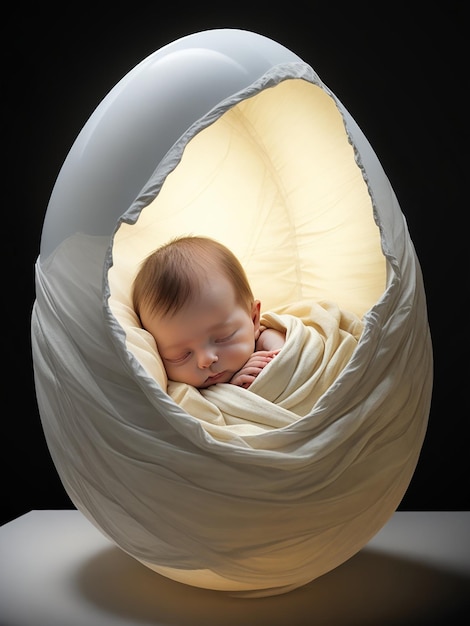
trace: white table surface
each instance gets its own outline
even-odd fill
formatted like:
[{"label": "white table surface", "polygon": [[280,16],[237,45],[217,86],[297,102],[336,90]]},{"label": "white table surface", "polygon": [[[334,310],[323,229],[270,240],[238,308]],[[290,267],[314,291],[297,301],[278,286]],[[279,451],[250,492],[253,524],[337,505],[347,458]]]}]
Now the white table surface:
[{"label": "white table surface", "polygon": [[72,510],[30,512],[0,528],[0,626],[350,626],[408,626],[443,624],[447,626],[470,623],[470,512],[397,512],[365,548],[338,568],[303,587],[283,595],[255,599],[237,598],[227,594],[183,585],[158,575],[110,543],[80,512]]}]

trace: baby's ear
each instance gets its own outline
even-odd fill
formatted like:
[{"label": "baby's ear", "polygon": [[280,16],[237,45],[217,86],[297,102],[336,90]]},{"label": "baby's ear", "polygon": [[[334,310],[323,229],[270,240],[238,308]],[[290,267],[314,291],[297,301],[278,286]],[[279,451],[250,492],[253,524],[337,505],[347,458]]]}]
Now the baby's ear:
[{"label": "baby's ear", "polygon": [[255,336],[255,340],[257,340],[259,336],[260,332],[260,315],[261,303],[259,300],[255,300],[252,305],[251,310],[251,315],[254,326]]}]

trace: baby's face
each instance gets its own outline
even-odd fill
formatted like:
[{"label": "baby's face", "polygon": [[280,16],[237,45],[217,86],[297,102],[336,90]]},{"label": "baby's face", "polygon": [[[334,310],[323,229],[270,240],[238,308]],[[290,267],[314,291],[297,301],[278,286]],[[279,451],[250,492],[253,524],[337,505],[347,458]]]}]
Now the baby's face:
[{"label": "baby's face", "polygon": [[239,371],[255,350],[255,336],[260,324],[260,302],[255,300],[250,313],[237,302],[233,287],[226,278],[215,274],[205,285],[200,296],[171,317],[153,315],[144,310],[141,315],[143,325],[154,337],[169,379],[187,383],[198,388],[205,388],[217,383],[226,383]]}]

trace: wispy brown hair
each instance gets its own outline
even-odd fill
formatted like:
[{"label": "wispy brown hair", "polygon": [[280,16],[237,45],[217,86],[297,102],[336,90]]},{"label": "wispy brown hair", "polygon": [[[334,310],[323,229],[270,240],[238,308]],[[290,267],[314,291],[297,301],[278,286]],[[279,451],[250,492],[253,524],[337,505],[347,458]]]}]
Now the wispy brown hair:
[{"label": "wispy brown hair", "polygon": [[239,302],[249,310],[254,300],[253,294],[245,272],[239,260],[228,248],[217,241],[207,237],[195,236],[184,236],[173,239],[150,254],[143,262],[134,281],[132,293],[133,308],[139,317],[143,306],[148,307],[151,313],[164,316],[173,315],[200,293],[202,285],[211,279],[212,275],[216,272],[227,278],[233,286]]}]

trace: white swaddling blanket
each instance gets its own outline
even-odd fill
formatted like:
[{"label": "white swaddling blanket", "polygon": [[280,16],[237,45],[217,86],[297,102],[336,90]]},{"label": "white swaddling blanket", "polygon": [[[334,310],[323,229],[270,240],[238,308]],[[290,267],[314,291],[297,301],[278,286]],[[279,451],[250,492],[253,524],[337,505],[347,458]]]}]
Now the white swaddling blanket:
[{"label": "white swaddling blanket", "polygon": [[326,302],[296,303],[274,312],[266,312],[262,317],[262,325],[286,331],[286,341],[280,353],[266,366],[247,390],[232,384],[218,384],[199,390],[185,383],[169,381],[167,390],[172,399],[190,414],[200,420],[206,430],[218,439],[227,440],[235,430],[238,434],[255,434],[262,431],[282,427],[309,413],[317,400],[333,383],[349,360],[356,346],[362,331],[363,325],[360,319],[352,313],[343,311],[334,303]]}]

